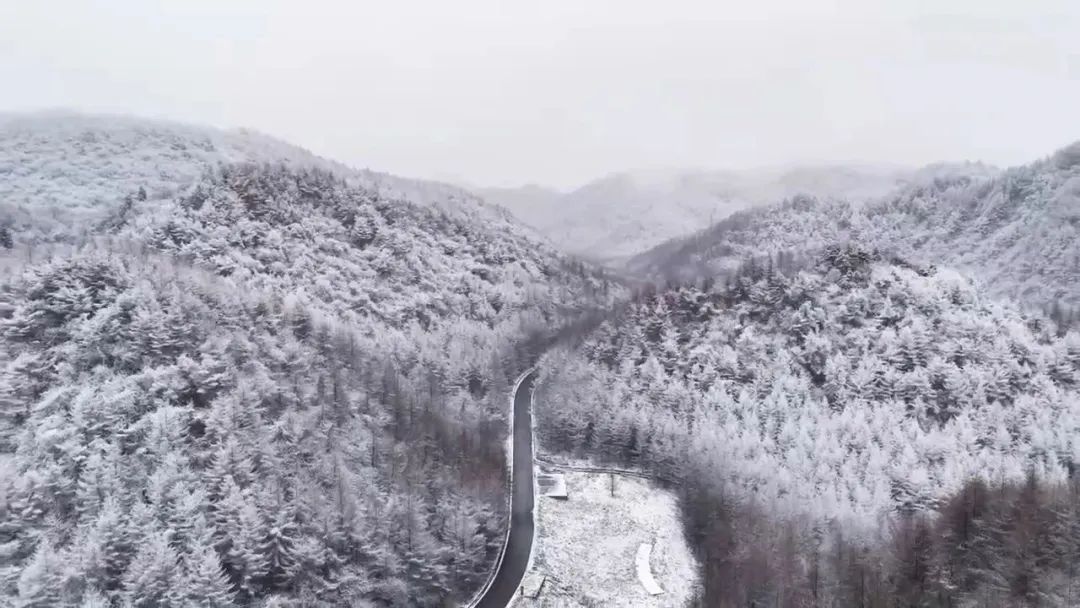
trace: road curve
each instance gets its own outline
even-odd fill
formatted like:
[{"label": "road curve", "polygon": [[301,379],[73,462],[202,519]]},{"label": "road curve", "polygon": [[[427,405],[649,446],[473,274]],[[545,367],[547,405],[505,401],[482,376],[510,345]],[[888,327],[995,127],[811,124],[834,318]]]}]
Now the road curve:
[{"label": "road curve", "polygon": [[536,371],[531,371],[521,381],[514,396],[513,429],[513,459],[511,473],[511,515],[508,541],[501,561],[490,585],[476,604],[476,608],[505,608],[517,592],[527,568],[533,539],[534,527],[533,509],[534,503],[532,426],[531,417],[531,397]]}]

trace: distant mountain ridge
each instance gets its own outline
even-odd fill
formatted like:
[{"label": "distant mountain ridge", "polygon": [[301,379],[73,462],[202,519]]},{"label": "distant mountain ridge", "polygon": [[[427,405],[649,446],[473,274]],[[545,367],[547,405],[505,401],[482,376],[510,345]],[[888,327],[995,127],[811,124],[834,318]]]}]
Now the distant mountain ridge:
[{"label": "distant mountain ridge", "polygon": [[914,183],[870,205],[858,205],[847,201],[798,196],[773,205],[741,212],[693,235],[670,241],[632,259],[628,265],[635,271],[656,278],[688,279],[725,274],[747,257],[786,252],[803,254],[833,243],[851,240],[922,262],[955,267],[986,283],[990,292],[1040,306],[1055,305],[1080,306],[1080,142],[1030,164],[999,171],[978,164],[928,168]]},{"label": "distant mountain ridge", "polygon": [[868,201],[882,196],[905,184],[915,172],[903,168],[863,165],[838,165],[749,171],[643,171],[619,173],[595,180],[571,192],[563,193],[537,186],[476,190],[480,196],[509,210],[566,250],[598,260],[619,261],[658,245],[666,240],[695,232],[738,211],[755,205],[766,204],[801,193],[830,198],[834,196]]}]

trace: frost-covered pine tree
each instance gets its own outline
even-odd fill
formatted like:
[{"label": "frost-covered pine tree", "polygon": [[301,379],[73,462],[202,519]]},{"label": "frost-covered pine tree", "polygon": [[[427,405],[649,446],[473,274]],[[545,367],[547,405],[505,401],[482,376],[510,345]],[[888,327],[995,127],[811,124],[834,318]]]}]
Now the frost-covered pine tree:
[{"label": "frost-covered pine tree", "polygon": [[184,559],[184,578],[180,587],[187,603],[200,608],[213,608],[232,605],[236,595],[216,551],[211,545],[200,543]]},{"label": "frost-covered pine tree", "polygon": [[180,557],[170,545],[167,533],[162,531],[151,531],[145,535],[123,577],[123,596],[126,602],[137,608],[147,608],[161,606],[181,605],[184,595],[180,565]]},{"label": "frost-covered pine tree", "polygon": [[14,604],[20,608],[48,608],[60,605],[64,599],[65,572],[66,567],[62,558],[47,541],[39,544],[31,558],[18,577],[17,586],[18,594]]}]

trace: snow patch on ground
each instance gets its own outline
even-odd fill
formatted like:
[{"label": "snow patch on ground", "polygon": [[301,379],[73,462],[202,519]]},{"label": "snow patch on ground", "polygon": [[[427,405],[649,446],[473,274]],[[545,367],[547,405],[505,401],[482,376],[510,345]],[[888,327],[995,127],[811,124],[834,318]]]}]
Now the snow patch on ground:
[{"label": "snow patch on ground", "polygon": [[[529,573],[547,577],[539,596],[535,599],[518,596],[511,605],[517,608],[587,606],[639,608],[683,606],[688,600],[696,583],[698,567],[684,539],[675,496],[645,480],[617,475],[565,471],[568,499],[537,498],[537,532],[534,560]],[[655,581],[663,590],[663,595],[652,596],[638,578],[636,556],[641,544],[651,544],[653,548],[649,560]]]},{"label": "snow patch on ground", "polygon": [[635,566],[638,579],[641,581],[642,585],[650,595],[659,595],[663,594],[663,590],[658,585],[651,571],[650,560],[652,547],[652,543],[644,543],[639,546],[635,560]]}]

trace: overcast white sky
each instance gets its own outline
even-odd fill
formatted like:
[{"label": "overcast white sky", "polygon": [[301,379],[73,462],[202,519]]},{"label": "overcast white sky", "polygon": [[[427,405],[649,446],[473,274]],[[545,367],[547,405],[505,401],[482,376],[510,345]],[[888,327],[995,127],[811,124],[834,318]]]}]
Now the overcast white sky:
[{"label": "overcast white sky", "polygon": [[532,182],[566,188],[619,169],[668,167],[735,168],[804,162],[863,161],[915,164],[936,160],[981,159],[1004,165],[1032,160],[1080,137],[1080,0],[701,0],[452,0],[411,1],[251,0],[0,0],[0,110],[21,110],[58,107],[139,114],[224,126],[251,126],[347,163],[408,175],[499,186]]}]

